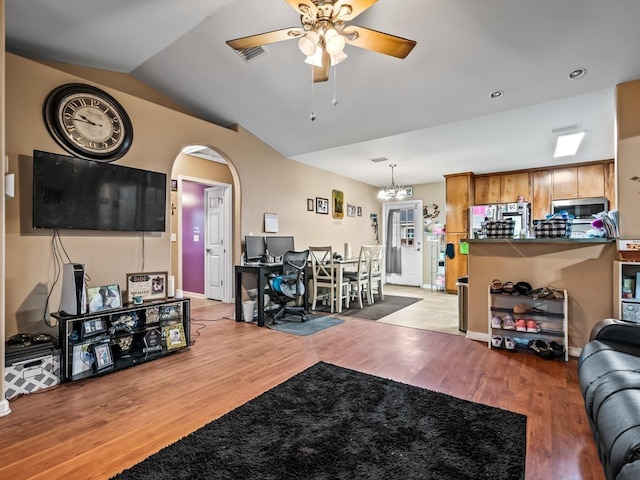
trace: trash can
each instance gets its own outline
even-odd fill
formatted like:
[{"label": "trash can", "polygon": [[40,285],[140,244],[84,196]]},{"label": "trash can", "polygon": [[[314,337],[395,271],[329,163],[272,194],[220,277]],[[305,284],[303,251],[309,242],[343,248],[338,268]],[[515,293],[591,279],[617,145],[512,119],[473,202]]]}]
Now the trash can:
[{"label": "trash can", "polygon": [[459,331],[466,332],[468,327],[468,276],[462,276],[464,277],[459,277],[457,283],[456,282],[458,297],[459,327]]}]

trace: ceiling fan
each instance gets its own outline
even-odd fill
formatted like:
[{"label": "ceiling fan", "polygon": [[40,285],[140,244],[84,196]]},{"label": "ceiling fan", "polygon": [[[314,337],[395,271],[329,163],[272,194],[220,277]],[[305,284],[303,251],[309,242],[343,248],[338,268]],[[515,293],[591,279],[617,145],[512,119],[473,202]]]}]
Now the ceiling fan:
[{"label": "ceiling fan", "polygon": [[405,58],[416,45],[415,41],[380,32],[370,29],[344,23],[350,21],[377,2],[377,0],[284,0],[301,14],[301,27],[292,27],[231,40],[225,42],[232,48],[239,51],[285,40],[297,38],[300,50],[307,56],[306,62],[313,65],[313,82],[327,81],[329,77],[329,68],[345,59],[344,46],[348,44],[399,58]]}]

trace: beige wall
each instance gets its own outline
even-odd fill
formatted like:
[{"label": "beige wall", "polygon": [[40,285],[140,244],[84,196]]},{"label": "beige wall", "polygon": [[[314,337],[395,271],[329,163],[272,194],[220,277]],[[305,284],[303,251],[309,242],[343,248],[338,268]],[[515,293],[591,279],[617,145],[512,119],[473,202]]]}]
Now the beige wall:
[{"label": "beige wall", "polygon": [[[281,234],[294,234],[297,246],[329,244],[341,250],[345,241],[350,241],[354,248],[375,242],[368,213],[381,211],[376,188],[289,160],[242,128],[226,129],[98,83],[122,103],[132,120],[135,134],[131,150],[116,163],[172,174],[175,161],[183,147],[197,144],[211,147],[227,159],[234,186],[234,260],[240,257],[240,237],[251,231],[255,233],[263,231],[264,212],[278,213]],[[16,198],[6,201],[6,260],[5,287],[7,300],[5,307],[5,328],[0,329],[6,336],[16,334],[19,324],[26,331],[42,330],[46,294],[53,286],[49,310],[58,311],[60,295],[60,281],[54,286],[56,267],[50,248],[51,232],[31,230],[31,164],[33,149],[64,153],[47,132],[42,117],[42,104],[48,92],[60,84],[87,81],[76,75],[11,54],[6,54],[6,116],[12,120],[6,126],[6,151],[9,157],[9,169],[17,174]],[[86,263],[91,285],[113,283],[124,284],[126,273],[142,269],[142,239],[139,234],[121,233],[61,232],[61,238],[72,262]],[[340,220],[306,211],[306,199],[318,196],[330,198],[332,189],[343,190],[345,201],[363,207],[363,216]],[[147,271],[172,271],[170,233],[168,229],[164,234],[147,234],[144,238],[144,266]]]}]

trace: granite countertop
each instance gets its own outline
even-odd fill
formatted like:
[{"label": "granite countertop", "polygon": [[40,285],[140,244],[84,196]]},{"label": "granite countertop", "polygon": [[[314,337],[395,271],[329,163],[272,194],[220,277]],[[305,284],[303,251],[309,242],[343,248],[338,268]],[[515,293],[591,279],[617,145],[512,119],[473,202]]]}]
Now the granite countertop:
[{"label": "granite countertop", "polygon": [[493,238],[471,239],[467,239],[461,240],[472,244],[475,243],[553,243],[576,244],[578,243],[583,244],[585,243],[590,244],[601,244],[612,243],[616,241],[616,239],[608,238],[574,238],[558,237],[556,238]]}]

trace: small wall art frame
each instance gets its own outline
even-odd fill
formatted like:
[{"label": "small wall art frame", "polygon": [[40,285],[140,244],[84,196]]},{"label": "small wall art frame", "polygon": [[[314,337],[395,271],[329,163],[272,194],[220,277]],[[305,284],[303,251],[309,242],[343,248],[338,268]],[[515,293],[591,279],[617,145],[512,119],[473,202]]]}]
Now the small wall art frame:
[{"label": "small wall art frame", "polygon": [[316,197],[316,213],[321,214],[328,214],[329,212],[328,199],[319,197]]},{"label": "small wall art frame", "polygon": [[314,199],[310,198],[308,199],[307,200],[307,211],[311,211],[312,212],[315,210]]},{"label": "small wall art frame", "polygon": [[344,192],[337,190],[332,190],[332,206],[333,218],[341,219],[344,218]]},{"label": "small wall art frame", "polygon": [[351,217],[355,217],[356,215],[356,210],[357,212],[356,206],[351,204],[347,204],[347,216]]}]

